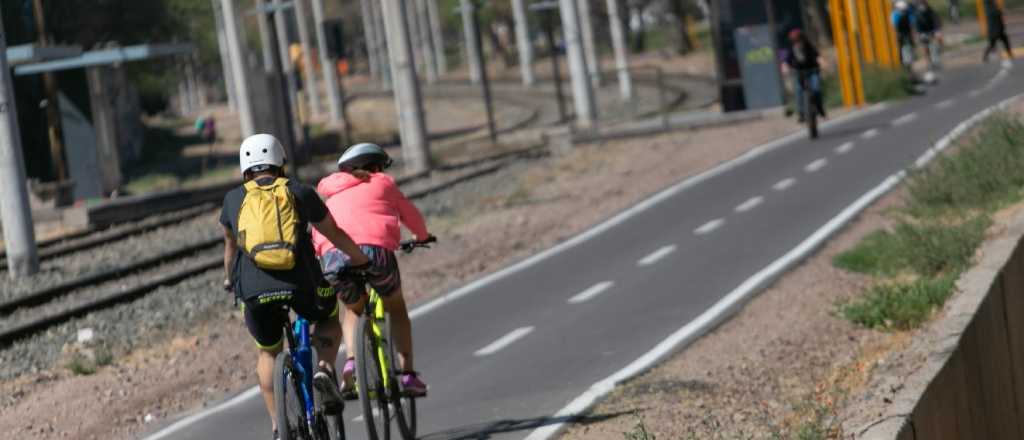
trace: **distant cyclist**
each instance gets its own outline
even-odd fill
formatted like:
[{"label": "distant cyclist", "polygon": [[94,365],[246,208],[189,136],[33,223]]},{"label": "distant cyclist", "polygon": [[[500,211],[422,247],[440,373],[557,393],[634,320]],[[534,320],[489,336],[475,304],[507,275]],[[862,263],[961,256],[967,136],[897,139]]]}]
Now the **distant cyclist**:
[{"label": "distant cyclist", "polygon": [[[788,34],[790,45],[783,60],[782,68],[784,75],[793,70],[794,86],[798,118],[802,124],[805,120],[806,110],[804,106],[804,93],[812,93],[812,102],[821,116],[825,118],[825,112],[822,100],[821,79],[820,69],[824,64],[824,60],[815,46],[800,28],[794,28]],[[805,85],[810,89],[805,91]]]},{"label": "distant cyclist", "polygon": [[1013,56],[1010,44],[1005,28],[1005,24],[1003,14],[1000,8],[996,5],[992,3],[986,2],[987,16],[987,29],[989,44],[983,55],[983,62],[987,62],[990,53],[995,50],[997,42],[1002,42],[1005,51],[1008,57],[1004,62],[1004,66],[1009,67],[1012,63]]},{"label": "distant cyclist", "polygon": [[[256,368],[261,392],[277,439],[277,422],[274,418],[273,368],[275,357],[282,349],[288,307],[314,324],[313,335],[321,361],[313,381],[318,388],[337,390],[333,361],[337,355],[342,331],[337,318],[339,306],[332,290],[321,296],[318,288],[322,275],[315,257],[307,225],[312,224],[323,238],[352,256],[353,264],[360,270],[368,265],[368,259],[345,232],[337,227],[327,208],[313,189],[288,180],[284,169],[285,155],[281,144],[272,135],[258,134],[245,138],[240,148],[240,167],[245,184],[230,191],[225,195],[220,221],[224,235],[225,290],[233,291],[243,305],[245,323],[259,350]],[[335,391],[333,398],[340,398]]]},{"label": "distant cyclist", "polygon": [[[402,193],[392,177],[382,172],[391,165],[391,159],[383,149],[376,144],[362,143],[348,148],[338,161],[338,171],[320,181],[317,189],[325,201],[336,223],[350,233],[363,252],[370,257],[371,263],[362,280],[343,276],[337,277],[337,292],[346,306],[344,321],[344,336],[347,347],[355,347],[356,330],[358,319],[368,299],[366,288],[367,283],[380,295],[390,315],[393,335],[398,353],[402,389],[411,396],[424,396],[428,390],[414,369],[411,324],[403,294],[401,277],[395,252],[399,247],[401,236],[400,224],[407,226],[418,241],[427,241],[430,237],[422,214]],[[325,273],[330,279],[336,274],[343,274],[344,268],[350,264],[347,249],[339,249],[323,235],[315,232],[314,242]],[[354,353],[350,351],[342,372],[345,394],[352,392],[355,367]]]},{"label": "distant cyclist", "polygon": [[940,57],[939,51],[941,46],[941,23],[938,15],[926,0],[917,0],[915,4],[914,13],[915,28],[920,42],[924,50],[930,71],[938,66]]},{"label": "distant cyclist", "polygon": [[915,43],[914,38],[914,29],[916,26],[916,17],[913,8],[905,1],[901,0],[896,2],[892,17],[892,22],[896,32],[898,46],[900,49],[900,56],[901,62],[905,67],[909,69],[914,60]]}]

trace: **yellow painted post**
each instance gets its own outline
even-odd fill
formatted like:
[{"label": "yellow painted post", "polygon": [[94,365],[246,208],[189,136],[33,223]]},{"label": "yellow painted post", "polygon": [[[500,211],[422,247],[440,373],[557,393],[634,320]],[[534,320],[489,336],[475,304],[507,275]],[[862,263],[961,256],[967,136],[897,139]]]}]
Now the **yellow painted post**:
[{"label": "yellow painted post", "polygon": [[848,39],[850,48],[848,52],[850,57],[849,63],[851,75],[853,105],[859,106],[864,104],[865,99],[861,67],[861,52],[859,49],[858,33],[864,31],[857,26],[858,21],[857,17],[858,13],[857,6],[855,0],[847,0],[847,13],[848,27],[851,31],[852,37]]},{"label": "yellow painted post", "polygon": [[980,33],[981,37],[987,37],[987,20],[985,7],[984,2],[986,0],[976,0],[976,4],[977,18],[979,23]]},{"label": "yellow painted post", "polygon": [[864,61],[868,63],[875,64],[877,59],[876,52],[876,48],[872,41],[872,37],[873,31],[869,11],[868,4],[871,0],[856,0],[855,5],[858,29],[859,42]]},{"label": "yellow painted post", "polygon": [[833,32],[833,38],[836,50],[837,68],[841,89],[841,93],[844,106],[851,106],[854,99],[850,74],[849,67],[848,45],[847,40],[848,36],[846,32],[845,21],[846,14],[843,0],[829,0]]},{"label": "yellow painted post", "polygon": [[898,46],[894,27],[892,23],[892,3],[887,0],[882,0],[884,18],[886,25],[884,26],[885,32],[886,43],[889,47],[889,51],[892,55],[890,68],[897,68],[901,67],[900,56],[900,49]]},{"label": "yellow painted post", "polygon": [[881,4],[882,0],[867,0],[868,13],[871,24],[871,36],[873,41],[871,43],[874,47],[877,64],[882,67],[891,68],[891,53],[889,53],[889,47],[886,43],[886,37],[887,33],[885,29],[888,23],[884,16],[884,9]]}]

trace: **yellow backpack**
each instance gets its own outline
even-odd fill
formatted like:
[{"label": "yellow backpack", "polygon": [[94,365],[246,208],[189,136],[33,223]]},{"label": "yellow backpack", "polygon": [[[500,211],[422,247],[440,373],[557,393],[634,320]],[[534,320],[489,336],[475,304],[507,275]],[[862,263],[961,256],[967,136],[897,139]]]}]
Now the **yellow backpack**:
[{"label": "yellow backpack", "polygon": [[238,242],[244,252],[252,258],[258,267],[270,270],[289,270],[294,268],[296,261],[295,252],[298,218],[294,196],[287,188],[288,178],[276,178],[273,183],[261,186],[254,180],[248,182],[244,185],[246,192],[241,205],[238,222]]}]

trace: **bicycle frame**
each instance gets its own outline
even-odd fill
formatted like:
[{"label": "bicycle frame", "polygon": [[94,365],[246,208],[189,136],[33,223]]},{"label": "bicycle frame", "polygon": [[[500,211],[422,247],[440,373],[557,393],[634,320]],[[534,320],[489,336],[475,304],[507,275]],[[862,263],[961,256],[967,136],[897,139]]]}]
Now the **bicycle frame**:
[{"label": "bicycle frame", "polygon": [[302,378],[298,383],[303,400],[303,405],[306,416],[307,429],[312,433],[314,420],[313,380],[311,372],[313,371],[309,322],[300,316],[296,321],[285,329],[289,345],[288,352],[292,360],[292,364]]},{"label": "bicycle frame", "polygon": [[[381,323],[386,323],[386,311],[382,299],[374,288],[370,288],[366,307],[364,308],[364,312],[370,320],[372,330],[375,338],[377,355],[381,370],[381,376],[385,390],[389,390],[390,382],[389,384],[390,376],[387,370],[390,364],[385,348],[385,344],[389,343],[386,338]],[[372,310],[369,308],[372,304]]]}]

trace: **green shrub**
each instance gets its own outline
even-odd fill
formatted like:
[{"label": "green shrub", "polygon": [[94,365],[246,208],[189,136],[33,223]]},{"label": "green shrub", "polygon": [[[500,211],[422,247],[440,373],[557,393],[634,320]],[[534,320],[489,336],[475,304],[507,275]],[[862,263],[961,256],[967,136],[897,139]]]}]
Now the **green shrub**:
[{"label": "green shrub", "polygon": [[625,440],[656,440],[656,436],[652,433],[648,432],[642,417],[638,413],[634,412],[634,416],[636,419],[636,423],[631,431],[623,433]]},{"label": "green shrub", "polygon": [[898,240],[890,232],[883,230],[878,230],[866,236],[853,248],[835,256],[832,265],[849,271],[868,274],[883,275],[895,274],[902,266]]},{"label": "green shrub", "polygon": [[932,221],[927,221],[921,224],[901,223],[891,232],[883,230],[875,231],[864,238],[857,246],[834,257],[833,264],[838,267],[855,272],[884,276],[891,276],[909,271],[922,276],[935,276],[943,273],[962,270],[969,265],[975,250],[983,240],[985,231],[991,220],[986,216],[979,216],[974,219],[957,224],[945,224]]},{"label": "green shrub", "polygon": [[889,282],[875,285],[864,297],[841,306],[841,312],[845,318],[855,323],[871,328],[894,330],[907,330],[918,326],[928,318],[934,309],[942,305],[952,292],[957,275],[949,274],[935,278],[923,278],[910,282]]}]

